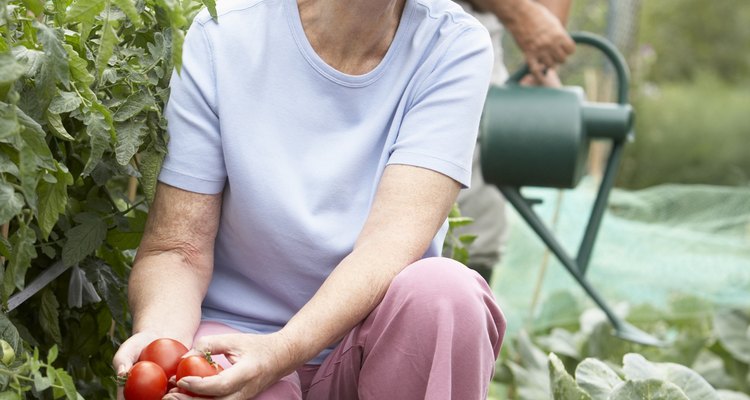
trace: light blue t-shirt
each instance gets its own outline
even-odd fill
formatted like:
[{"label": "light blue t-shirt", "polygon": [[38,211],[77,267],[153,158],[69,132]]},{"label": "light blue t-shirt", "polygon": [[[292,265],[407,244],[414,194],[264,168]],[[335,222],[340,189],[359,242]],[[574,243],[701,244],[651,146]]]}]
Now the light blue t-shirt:
[{"label": "light blue t-shirt", "polygon": [[[221,0],[217,22],[204,11],[196,17],[185,39],[181,75],[173,74],[166,115],[169,125],[169,152],[159,178],[164,183],[193,192],[209,194],[223,192],[223,206],[216,244],[213,278],[203,305],[203,318],[221,321],[241,330],[265,333],[278,330],[309,300],[336,265],[351,251],[370,209],[380,176],[387,164],[406,164],[435,170],[467,186],[470,181],[472,154],[493,62],[490,38],[485,28],[450,0],[407,0],[395,38],[380,65],[364,75],[348,75],[329,66],[316,54],[303,31],[296,0]],[[446,222],[424,256],[439,256],[447,227]]]}]

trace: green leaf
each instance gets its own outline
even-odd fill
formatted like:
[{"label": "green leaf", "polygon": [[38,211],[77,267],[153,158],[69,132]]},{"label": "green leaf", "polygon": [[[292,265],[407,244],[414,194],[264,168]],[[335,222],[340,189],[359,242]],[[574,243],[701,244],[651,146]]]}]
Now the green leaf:
[{"label": "green leaf", "polygon": [[19,176],[19,172],[18,167],[10,158],[10,157],[3,152],[0,152],[0,174],[5,173],[17,177]]},{"label": "green leaf", "polygon": [[113,3],[124,12],[136,28],[139,28],[143,26],[143,22],[136,8],[135,4],[133,0],[113,0]]},{"label": "green leaf", "polygon": [[76,93],[64,91],[60,91],[58,95],[53,98],[50,104],[48,111],[54,114],[58,114],[70,112],[76,109],[81,105],[82,101],[79,95]]},{"label": "green leaf", "polygon": [[115,45],[119,42],[119,38],[117,36],[116,29],[118,25],[117,21],[109,18],[109,13],[107,13],[107,17],[102,25],[100,43],[97,55],[95,61],[97,76],[100,76],[107,65],[114,52]]},{"label": "green leaf", "polygon": [[559,355],[562,355],[576,359],[580,359],[581,357],[576,337],[567,330],[562,328],[553,328],[552,332],[547,336],[539,337],[537,342],[546,349]]},{"label": "green leaf", "polygon": [[39,22],[34,20],[33,25],[37,32],[37,38],[42,45],[47,58],[47,62],[50,68],[52,76],[62,83],[65,87],[69,87],[70,75],[67,52],[64,48],[61,41],[57,35],[56,31]]},{"label": "green leaf", "polygon": [[466,246],[470,245],[475,241],[478,236],[476,235],[470,234],[466,234],[464,235],[460,235],[458,238],[459,242]]},{"label": "green leaf", "polygon": [[157,5],[165,11],[170,23],[171,28],[174,30],[178,30],[186,25],[187,25],[187,20],[184,14],[182,3],[178,0],[157,0]]},{"label": "green leaf", "polygon": [[49,335],[53,339],[55,343],[60,344],[62,343],[62,337],[59,324],[59,311],[58,313],[59,304],[55,295],[50,289],[44,289],[42,293],[41,303],[39,313],[39,321],[43,331]]},{"label": "green leaf", "polygon": [[173,28],[171,31],[171,59],[174,66],[178,73],[181,71],[182,57],[182,52],[184,40],[184,32],[180,29]]},{"label": "green leaf", "polygon": [[3,279],[4,301],[12,293],[14,288],[23,289],[25,285],[25,278],[26,272],[30,266],[32,259],[36,257],[37,253],[34,245],[36,241],[36,235],[33,229],[22,223],[15,233],[11,236],[10,241],[13,248],[7,263]]},{"label": "green leaf", "polygon": [[25,129],[21,131],[21,136],[37,158],[39,166],[48,169],[55,169],[53,157],[48,145],[45,140],[46,136],[42,126],[23,112],[20,108],[16,108],[16,113],[19,121]]},{"label": "green leaf", "polygon": [[654,379],[669,382],[675,385],[691,399],[712,400],[720,400],[714,389],[707,381],[696,372],[685,366],[673,363],[656,363],[648,361],[641,354],[629,353],[624,356],[623,361],[623,371],[628,380],[639,380]]},{"label": "green leaf", "polygon": [[472,224],[474,221],[474,219],[470,217],[452,217],[448,219],[449,225],[452,228],[456,228]]},{"label": "green leaf", "polygon": [[591,397],[578,386],[573,378],[566,370],[562,362],[554,353],[549,353],[550,383],[554,400],[591,400]]},{"label": "green leaf", "polygon": [[47,363],[50,364],[55,363],[53,362],[57,359],[58,353],[58,349],[57,345],[53,345],[49,350],[48,352],[47,359]]},{"label": "green leaf", "polygon": [[97,292],[106,303],[112,317],[117,323],[124,326],[127,322],[128,315],[127,312],[127,300],[126,293],[123,289],[127,282],[114,272],[111,266],[99,261],[86,269],[87,276],[94,284]]},{"label": "green leaf", "polygon": [[19,153],[19,172],[21,184],[21,190],[26,200],[28,207],[35,211],[37,207],[38,199],[36,189],[38,181],[39,160],[30,146],[25,143],[23,143]]},{"label": "green leaf", "polygon": [[54,114],[48,111],[45,115],[47,119],[48,125],[53,134],[58,138],[68,141],[72,141],[75,140],[67,131],[63,124],[62,120],[59,114]]},{"label": "green leaf", "polygon": [[0,181],[0,225],[4,224],[20,213],[24,205],[23,196],[15,192],[14,187],[2,181]]},{"label": "green leaf", "polygon": [[131,120],[126,122],[116,124],[117,142],[115,149],[116,157],[118,163],[123,166],[129,164],[131,159],[137,152],[143,141],[143,138],[147,132],[145,124],[141,122]]},{"label": "green leaf", "polygon": [[40,182],[38,187],[39,203],[37,217],[42,236],[46,240],[58,219],[60,214],[64,214],[68,200],[67,187],[73,184],[73,178],[64,165],[57,164],[58,170],[54,173],[55,179],[55,183],[49,183],[44,180]]},{"label": "green leaf", "polygon": [[216,1],[214,0],[202,0],[202,3],[205,5],[213,19],[217,19],[218,18],[217,14],[216,5]]},{"label": "green leaf", "polygon": [[750,396],[746,394],[739,392],[727,390],[717,390],[717,392],[721,400],[750,400]]},{"label": "green leaf", "polygon": [[17,140],[17,136],[21,129],[16,113],[17,107],[4,103],[0,101],[0,142],[13,143]]},{"label": "green leaf", "polygon": [[88,63],[85,59],[81,58],[71,45],[67,44],[63,44],[69,59],[70,72],[73,80],[81,85],[81,87],[89,87],[95,80],[94,76],[89,72]]},{"label": "green leaf", "polygon": [[46,390],[51,386],[52,382],[46,377],[42,375],[38,370],[33,373],[33,387],[36,392],[40,393]]},{"label": "green leaf", "polygon": [[24,69],[23,74],[30,77],[37,75],[43,66],[45,59],[45,55],[43,51],[28,48],[24,46],[17,46],[12,49],[13,55],[19,63],[23,65]]},{"label": "green leaf", "polygon": [[608,366],[600,360],[593,358],[586,358],[576,367],[575,374],[575,378],[579,386],[589,394],[592,400],[607,400],[610,393],[619,385],[624,381]]},{"label": "green leaf", "polygon": [[70,266],[80,262],[87,256],[93,253],[103,242],[106,237],[107,227],[104,221],[98,218],[88,218],[78,225],[67,231],[65,235],[67,240],[63,248],[62,257],[65,265]]},{"label": "green leaf", "polygon": [[78,400],[79,396],[76,390],[72,377],[63,369],[59,368],[60,369],[56,369],[58,383],[62,386],[67,400]]},{"label": "green leaf", "polygon": [[16,327],[8,318],[4,312],[0,311],[0,339],[2,339],[9,343],[15,352],[17,357],[22,354],[23,348],[23,343]]},{"label": "green leaf", "polygon": [[570,291],[560,290],[552,293],[542,302],[541,310],[535,320],[540,324],[546,324],[546,326],[558,326],[573,329],[578,322],[578,318],[583,310],[577,299],[573,295]]},{"label": "green leaf", "polygon": [[0,392],[0,400],[22,400],[22,399],[21,395],[16,392],[10,389],[7,390],[2,392]]},{"label": "green leaf", "polygon": [[735,358],[747,364],[750,364],[750,314],[739,310],[726,310],[728,311],[717,312],[714,317],[714,328],[720,342],[727,351]]},{"label": "green leaf", "polygon": [[111,126],[107,124],[104,116],[99,112],[92,110],[86,114],[84,121],[86,125],[86,131],[89,136],[91,151],[83,171],[84,176],[89,175],[100,161],[104,152],[110,148],[110,130]]},{"label": "green leaf", "polygon": [[44,11],[44,4],[42,1],[38,0],[23,0],[24,5],[26,6],[27,10],[31,11],[35,16],[42,16]]},{"label": "green leaf", "polygon": [[96,16],[104,10],[106,0],[77,0],[70,5],[66,15],[67,22],[76,22],[93,23]]},{"label": "green leaf", "polygon": [[119,122],[126,121],[138,114],[144,109],[155,105],[156,101],[147,91],[140,90],[129,96],[123,104],[118,109],[113,116],[113,120]]},{"label": "green leaf", "polygon": [[669,382],[652,379],[647,380],[627,381],[618,386],[610,395],[608,400],[691,400],[675,385]]},{"label": "green leaf", "polygon": [[23,65],[17,62],[16,58],[11,52],[0,53],[0,85],[8,84],[13,82],[23,75],[25,69]]},{"label": "green leaf", "polygon": [[141,160],[139,166],[139,171],[141,172],[142,176],[141,184],[145,195],[149,203],[153,201],[158,177],[165,155],[165,154],[151,148],[142,154]]}]

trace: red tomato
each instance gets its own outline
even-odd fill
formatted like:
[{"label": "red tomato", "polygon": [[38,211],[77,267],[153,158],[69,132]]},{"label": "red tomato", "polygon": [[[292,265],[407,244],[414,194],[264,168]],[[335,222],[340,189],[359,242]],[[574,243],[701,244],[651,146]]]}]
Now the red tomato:
[{"label": "red tomato", "polygon": [[150,361],[159,365],[164,371],[168,378],[176,374],[177,367],[182,357],[189,350],[180,342],[170,338],[160,338],[152,342],[142,350],[138,361]]},{"label": "red tomato", "polygon": [[131,369],[128,374],[124,389],[124,395],[126,400],[159,400],[167,393],[167,379],[166,375],[161,367],[155,363],[148,361],[139,361]]},{"label": "red tomato", "polygon": [[[217,374],[224,369],[219,365],[210,360],[210,356],[193,355],[188,357],[183,358],[179,363],[176,374],[176,381],[178,381],[184,377],[189,376],[205,377]],[[184,389],[180,389],[181,392],[194,397],[201,397]]]}]

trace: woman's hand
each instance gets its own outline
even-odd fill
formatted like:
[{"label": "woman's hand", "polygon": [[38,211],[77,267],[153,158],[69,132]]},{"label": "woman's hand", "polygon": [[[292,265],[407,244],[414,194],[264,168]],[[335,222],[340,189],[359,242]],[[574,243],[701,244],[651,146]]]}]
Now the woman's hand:
[{"label": "woman's hand", "polygon": [[[122,343],[115,355],[113,359],[113,367],[119,377],[124,377],[131,368],[137,361],[143,349],[149,344],[160,337],[156,332],[143,331],[135,334]],[[124,400],[123,387],[119,386],[117,396],[118,400]]]},{"label": "woman's hand", "polygon": [[[232,334],[203,336],[194,343],[194,350],[201,353],[222,354],[232,363],[231,368],[225,369],[217,375],[203,378],[197,377],[186,377],[177,382],[178,387],[194,393],[212,397],[218,400],[244,400],[255,396],[296,369],[296,359],[283,335],[276,333],[263,335],[251,334]],[[187,394],[171,392],[164,399],[182,400],[193,399]]]}]

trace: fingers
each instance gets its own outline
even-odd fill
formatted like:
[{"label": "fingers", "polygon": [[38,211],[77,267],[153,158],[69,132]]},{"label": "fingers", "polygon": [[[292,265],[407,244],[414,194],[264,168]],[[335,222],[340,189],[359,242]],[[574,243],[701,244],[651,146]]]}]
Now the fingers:
[{"label": "fingers", "polygon": [[[534,80],[538,83],[544,81],[546,75],[550,69],[554,68],[555,64],[550,58],[546,57],[541,57],[534,59],[529,59],[528,61],[529,69]],[[527,78],[527,83],[529,82]]]},{"label": "fingers", "polygon": [[240,395],[247,384],[247,378],[253,375],[253,371],[245,365],[239,363],[230,368],[222,371],[217,375],[206,377],[186,377],[177,382],[177,386],[182,389],[199,394],[209,394],[213,397],[231,399],[234,394]]},{"label": "fingers", "polygon": [[112,364],[118,376],[126,374],[138,359],[143,348],[147,346],[150,342],[156,338],[155,335],[144,333],[137,333],[125,341],[120,347],[113,358]]},{"label": "fingers", "polygon": [[219,335],[210,335],[202,336],[193,343],[193,349],[203,353],[208,352],[211,354],[232,354],[240,347],[241,340],[247,335],[241,334],[221,334]]}]

